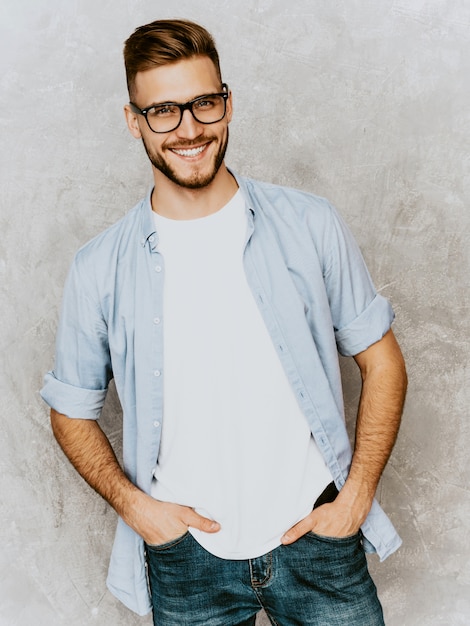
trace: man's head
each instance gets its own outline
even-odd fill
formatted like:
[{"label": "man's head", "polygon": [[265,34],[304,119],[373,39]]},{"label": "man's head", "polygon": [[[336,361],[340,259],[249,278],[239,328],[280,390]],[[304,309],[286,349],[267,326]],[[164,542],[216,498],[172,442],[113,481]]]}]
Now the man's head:
[{"label": "man's head", "polygon": [[231,94],[222,82],[218,56],[213,38],[202,26],[183,20],[161,20],[138,28],[125,43],[124,54],[130,102],[125,108],[128,126],[134,137],[142,139],[148,156],[154,168],[155,176],[162,182],[162,176],[178,186],[193,189],[205,188],[215,179],[222,165],[228,141],[228,127],[232,113]]},{"label": "man's head", "polygon": [[129,95],[131,102],[135,95],[135,78],[137,73],[161,66],[197,56],[206,56],[210,58],[214,65],[219,78],[222,83],[219,59],[214,40],[208,31],[198,24],[185,20],[159,20],[137,28],[127,40],[124,47],[124,58]]}]

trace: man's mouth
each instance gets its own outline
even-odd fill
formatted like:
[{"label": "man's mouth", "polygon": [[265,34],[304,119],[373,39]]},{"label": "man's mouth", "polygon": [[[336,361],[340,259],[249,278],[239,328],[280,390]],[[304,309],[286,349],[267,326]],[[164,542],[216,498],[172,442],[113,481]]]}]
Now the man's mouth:
[{"label": "man's mouth", "polygon": [[187,157],[195,157],[202,153],[206,148],[210,144],[208,143],[204,144],[204,145],[192,148],[170,148],[171,151],[180,156]]}]

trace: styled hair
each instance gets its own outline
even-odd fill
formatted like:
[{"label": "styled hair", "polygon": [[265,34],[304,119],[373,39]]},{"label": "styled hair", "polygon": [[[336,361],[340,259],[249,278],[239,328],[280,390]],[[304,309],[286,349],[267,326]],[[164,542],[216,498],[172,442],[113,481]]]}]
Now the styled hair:
[{"label": "styled hair", "polygon": [[124,58],[128,91],[131,99],[135,89],[135,78],[137,73],[161,66],[197,56],[206,56],[211,59],[222,83],[219,58],[213,37],[205,28],[193,22],[186,20],[174,19],[176,20],[158,20],[138,28],[134,32],[126,41],[124,47]]}]

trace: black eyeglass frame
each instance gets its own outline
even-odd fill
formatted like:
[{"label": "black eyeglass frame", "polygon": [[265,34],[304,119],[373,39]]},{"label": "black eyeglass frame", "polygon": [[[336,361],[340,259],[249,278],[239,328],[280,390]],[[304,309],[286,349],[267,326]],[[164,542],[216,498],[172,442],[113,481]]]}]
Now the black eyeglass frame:
[{"label": "black eyeglass frame", "polygon": [[[183,104],[181,104],[174,102],[164,102],[141,109],[131,101],[129,103],[130,108],[132,109],[134,113],[139,114],[145,117],[147,124],[151,131],[157,134],[162,134],[172,132],[178,128],[182,122],[184,111],[189,110],[195,120],[199,123],[207,125],[213,124],[219,122],[225,117],[227,100],[230,94],[228,86],[226,83],[222,83],[222,88],[226,91],[218,93],[205,94],[197,97]],[[154,108],[164,106],[176,106],[180,111],[180,118],[178,124],[169,130],[163,131],[156,131],[151,126],[147,116],[149,111]],[[195,114],[192,107],[197,102],[213,96],[219,96],[223,98],[224,104],[224,109],[223,114],[219,119],[212,122],[204,122],[198,119]]]}]

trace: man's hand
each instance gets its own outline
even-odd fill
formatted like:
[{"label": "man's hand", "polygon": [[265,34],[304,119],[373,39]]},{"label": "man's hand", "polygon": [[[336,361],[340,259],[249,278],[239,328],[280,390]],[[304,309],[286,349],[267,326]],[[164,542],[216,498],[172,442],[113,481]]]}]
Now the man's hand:
[{"label": "man's hand", "polygon": [[307,516],[287,531],[281,539],[282,544],[287,545],[293,543],[302,536],[311,531],[320,535],[337,538],[346,537],[354,535],[358,532],[370,509],[371,504],[367,502],[362,502],[356,501],[354,504],[348,497],[346,485],[345,492],[341,491],[334,502],[324,504],[315,509]]},{"label": "man's hand", "polygon": [[198,514],[192,508],[156,500],[142,492],[136,492],[133,501],[129,507],[129,513],[124,515],[125,520],[144,540],[148,545],[161,545],[179,537],[186,533],[189,527],[195,528],[208,533],[213,533],[220,530],[220,525],[216,522]]}]

